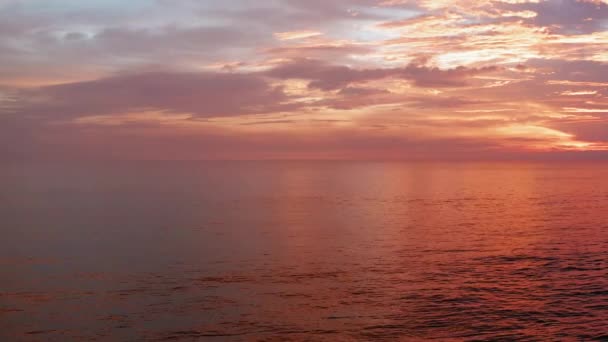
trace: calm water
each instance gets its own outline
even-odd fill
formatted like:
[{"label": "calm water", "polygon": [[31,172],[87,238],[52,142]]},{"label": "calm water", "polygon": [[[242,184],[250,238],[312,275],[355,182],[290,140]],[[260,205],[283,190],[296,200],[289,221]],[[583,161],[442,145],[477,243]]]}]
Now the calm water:
[{"label": "calm water", "polygon": [[498,340],[608,340],[608,164],[438,164],[315,162],[147,162],[79,165],[7,165],[0,167],[0,341],[139,340],[338,340]]}]

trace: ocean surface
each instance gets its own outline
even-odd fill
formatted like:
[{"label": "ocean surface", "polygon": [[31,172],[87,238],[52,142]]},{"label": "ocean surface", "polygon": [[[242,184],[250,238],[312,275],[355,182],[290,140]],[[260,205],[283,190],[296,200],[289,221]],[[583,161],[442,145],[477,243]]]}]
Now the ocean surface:
[{"label": "ocean surface", "polygon": [[398,163],[364,162],[114,162],[110,163],[68,163],[10,164],[0,166],[0,341],[183,341],[204,340],[231,341],[286,340],[329,341],[388,340],[415,341],[435,339],[443,341],[520,340],[608,340],[608,163]]}]

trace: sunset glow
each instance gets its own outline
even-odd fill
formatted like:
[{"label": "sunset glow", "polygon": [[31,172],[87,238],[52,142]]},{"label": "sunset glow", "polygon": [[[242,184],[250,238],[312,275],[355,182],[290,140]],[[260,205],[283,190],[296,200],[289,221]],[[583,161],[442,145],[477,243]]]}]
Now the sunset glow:
[{"label": "sunset glow", "polygon": [[0,0],[0,341],[608,341],[608,0]]},{"label": "sunset glow", "polygon": [[403,0],[168,1],[160,0],[115,1],[33,0],[0,0],[0,157],[7,159],[418,159],[519,159],[579,155],[595,159],[608,157],[608,2],[595,0],[485,0],[481,1]]}]

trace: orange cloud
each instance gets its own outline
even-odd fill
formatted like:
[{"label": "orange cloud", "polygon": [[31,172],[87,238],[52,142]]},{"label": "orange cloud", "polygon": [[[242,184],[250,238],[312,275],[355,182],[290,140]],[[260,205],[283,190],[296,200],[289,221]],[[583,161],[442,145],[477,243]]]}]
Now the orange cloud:
[{"label": "orange cloud", "polygon": [[[119,149],[115,158],[400,158],[425,159],[457,158],[474,155],[484,158],[524,156],[540,153],[608,151],[608,53],[608,2],[601,0],[484,0],[480,1],[414,0],[352,0],[318,1],[300,0],[259,3],[238,0],[231,2],[151,2],[116,5],[87,1],[78,6],[59,6],[52,12],[33,7],[0,5],[0,158],[37,157],[46,155],[107,156],[104,143]],[[150,143],[156,152],[145,149]]]}]

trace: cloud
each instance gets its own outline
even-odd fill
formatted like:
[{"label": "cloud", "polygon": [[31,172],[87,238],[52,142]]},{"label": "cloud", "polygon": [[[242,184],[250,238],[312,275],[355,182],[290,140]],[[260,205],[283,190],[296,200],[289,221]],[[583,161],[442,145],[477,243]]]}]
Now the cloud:
[{"label": "cloud", "polygon": [[572,0],[552,0],[548,1],[526,2],[509,4],[505,4],[500,7],[511,9],[518,11],[531,11],[537,14],[526,19],[526,22],[539,26],[548,27],[553,31],[561,33],[572,34],[582,34],[605,30],[605,26],[608,21],[608,4],[604,2],[594,1]]},{"label": "cloud", "polygon": [[608,141],[608,121],[595,119],[588,120],[583,120],[571,122],[563,122],[554,124],[554,128],[573,134],[579,139],[586,141],[597,142],[604,143]]},{"label": "cloud", "polygon": [[[419,87],[464,87],[471,76],[495,72],[497,67],[471,68],[462,67],[445,70],[413,64],[400,68],[357,69],[348,66],[329,64],[319,60],[297,59],[276,66],[261,72],[195,72],[151,71],[124,73],[94,80],[12,90],[13,97],[10,112],[21,117],[35,117],[42,121],[63,121],[86,117],[109,115],[125,115],[133,113],[151,111],[179,114],[189,114],[194,118],[226,117],[272,113],[327,106],[334,108],[350,109],[375,104],[409,101],[413,100],[383,89],[358,87],[353,85],[390,78],[408,81]],[[298,100],[307,94],[294,95],[285,93],[284,85],[276,84],[273,79],[283,82],[294,80],[307,80],[308,88],[326,91],[339,90],[339,98],[303,102]],[[461,103],[449,98],[435,98],[429,102],[418,96],[414,101],[424,103],[428,107],[443,106],[444,102],[451,106]]]},{"label": "cloud", "polygon": [[71,83],[17,91],[17,110],[20,115],[53,118],[74,118],[86,116],[127,113],[138,111],[153,110],[177,113],[190,113],[196,117],[233,116],[269,112],[290,109],[289,105],[283,104],[288,98],[280,87],[272,86],[260,76],[248,74],[216,73],[205,72],[197,73],[156,72],[121,75],[90,81]]},{"label": "cloud", "polygon": [[265,73],[269,76],[282,79],[302,79],[310,81],[309,87],[324,90],[334,90],[346,87],[351,84],[389,78],[395,78],[409,80],[419,87],[461,87],[466,86],[469,77],[481,74],[495,72],[498,68],[493,66],[474,68],[459,67],[447,70],[415,64],[411,64],[401,68],[380,68],[356,69],[348,66],[328,64],[322,61],[309,59],[298,59],[273,68]]},{"label": "cloud", "polygon": [[284,32],[274,33],[275,38],[279,40],[294,40],[307,38],[314,37],[322,35],[322,33],[317,31],[309,30],[301,30],[299,31],[294,31]]},{"label": "cloud", "polygon": [[[488,158],[501,148],[501,141],[478,138],[433,138],[393,133],[378,129],[346,128],[334,130],[332,134],[317,130],[291,131],[236,131],[208,128],[195,131],[179,130],[170,131],[159,125],[143,125],[138,122],[115,127],[91,126],[84,130],[71,125],[57,125],[49,127],[31,127],[28,136],[12,135],[10,139],[11,145],[4,145],[0,153],[0,158],[17,160],[40,159],[60,160],[67,159],[125,159],[162,160],[199,159],[402,159],[439,160]],[[0,127],[0,132],[4,133],[6,127]],[[0,136],[2,143],[5,138]],[[289,123],[284,120],[280,123]]]},{"label": "cloud", "polygon": [[[484,155],[527,153],[535,151],[608,149],[608,138],[605,134],[608,105],[608,59],[606,52],[608,5],[604,0],[338,0],[224,1],[162,0],[146,1],[0,0],[0,155],[93,155],[127,158],[202,158],[255,156],[266,157],[403,157]],[[105,151],[104,143],[118,152]]]}]

